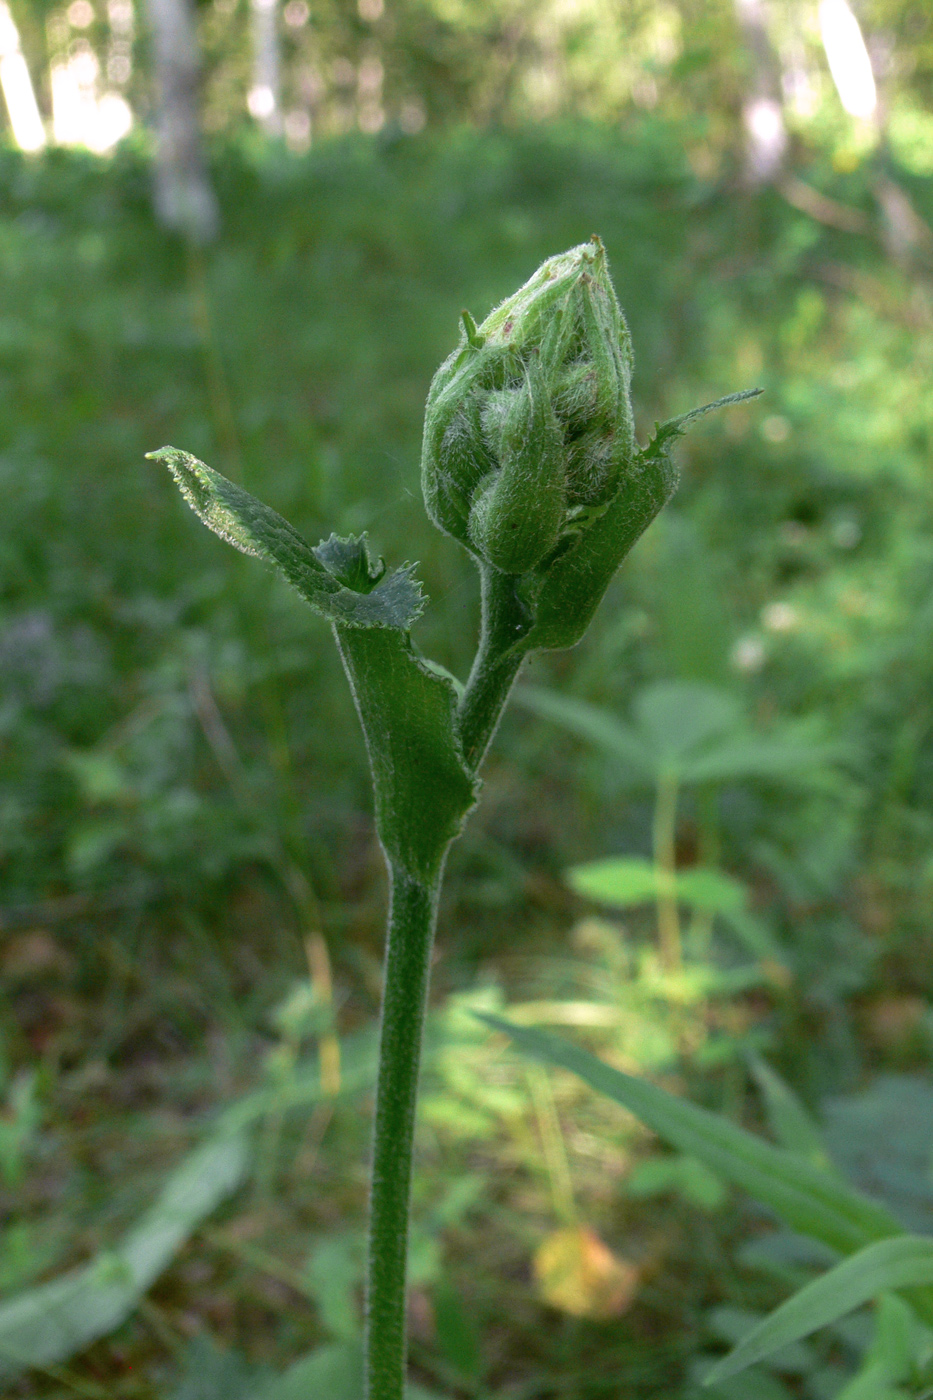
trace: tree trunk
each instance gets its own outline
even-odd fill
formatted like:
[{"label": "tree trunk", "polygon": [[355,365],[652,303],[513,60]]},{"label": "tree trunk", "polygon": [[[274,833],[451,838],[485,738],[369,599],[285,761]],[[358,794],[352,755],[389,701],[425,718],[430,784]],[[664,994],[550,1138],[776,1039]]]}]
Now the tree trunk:
[{"label": "tree trunk", "polygon": [[22,52],[19,32],[6,0],[0,0],[0,82],[7,108],[14,141],[22,150],[32,152],[42,149],[46,144],[46,137],[28,67]]},{"label": "tree trunk", "polygon": [[198,114],[200,66],[191,0],[147,0],[153,36],[158,99],[158,139],[155,178],[155,207],[159,221],[202,244],[215,236],[219,226],[218,208],[204,165]]},{"label": "tree trunk", "polygon": [[280,52],[278,28],[277,0],[251,0],[253,45],[253,82],[248,101],[249,110],[268,135],[280,135],[282,128],[281,105]]},{"label": "tree trunk", "polygon": [[778,67],[768,34],[763,0],[735,0],[737,16],[744,36],[749,68],[749,77],[742,112],[746,135],[744,182],[753,187],[775,180],[780,171],[787,145]]}]

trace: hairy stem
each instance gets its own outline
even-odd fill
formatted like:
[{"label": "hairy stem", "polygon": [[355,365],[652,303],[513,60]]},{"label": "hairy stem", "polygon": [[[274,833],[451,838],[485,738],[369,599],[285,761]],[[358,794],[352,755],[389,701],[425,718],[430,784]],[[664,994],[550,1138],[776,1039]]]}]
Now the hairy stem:
[{"label": "hairy stem", "polygon": [[476,772],[490,743],[525,655],[521,642],[532,626],[531,614],[516,592],[517,577],[501,573],[485,562],[481,562],[481,630],[479,646],[458,710],[458,725],[464,756],[469,767]]},{"label": "hairy stem", "polygon": [[[390,860],[391,892],[376,1103],[370,1216],[365,1381],[365,1400],[404,1400],[406,1363],[406,1278],[413,1141],[422,1034],[428,989],[430,959],[443,866],[442,861],[433,880],[420,879]],[[482,564],[482,622],[479,649],[456,716],[466,765],[475,773],[489,745],[525,654],[521,642],[532,626],[528,611],[516,593],[516,579]]]},{"label": "hairy stem", "polygon": [[370,1208],[365,1400],[404,1400],[406,1365],[406,1280],[413,1139],[422,1036],[441,871],[432,884],[415,878],[403,869],[390,866],[391,889],[376,1105]]}]

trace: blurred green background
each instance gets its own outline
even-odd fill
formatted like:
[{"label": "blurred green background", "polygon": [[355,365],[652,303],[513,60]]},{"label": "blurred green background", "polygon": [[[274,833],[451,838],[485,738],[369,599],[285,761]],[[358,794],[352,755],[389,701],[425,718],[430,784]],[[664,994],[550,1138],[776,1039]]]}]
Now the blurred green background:
[{"label": "blurred green background", "polygon": [[[477,591],[473,565],[425,519],[418,482],[421,414],[431,374],[455,343],[462,306],[480,318],[550,255],[600,233],[633,336],[638,430],[733,390],[762,385],[765,397],[704,420],[678,448],[681,490],[621,570],[583,645],[533,662],[491,751],[483,799],[452,859],[439,934],[414,1207],[413,1377],[435,1397],[538,1400],[696,1396],[701,1366],[808,1263],[749,1255],[771,1227],[757,1210],[564,1077],[530,1070],[465,1013],[503,1006],[756,1126],[760,1117],[749,1058],[764,1054],[826,1124],[839,1161],[930,1229],[933,1215],[929,1058],[933,1040],[933,16],[913,0],[868,0],[856,10],[863,47],[837,47],[840,5],[418,0],[262,4],[217,0],[194,7],[205,185],[216,197],[218,228],[166,227],[153,210],[160,90],[157,3],[0,4],[0,36],[30,74],[43,148],[11,89],[0,171],[0,1342],[10,1396],[256,1400],[294,1357],[357,1337],[374,1021],[378,1006],[384,889],[359,726],[328,632],[281,583],[201,530],[147,452],[168,442],[195,453],[276,507],[310,538],[363,529],[390,564],[416,559],[431,602],[416,643],[462,677],[475,647]],[[37,1364],[7,1305],[120,1240],[188,1152],[244,1103],[254,1137],[251,1163],[127,1314]],[[604,857],[663,861],[656,781],[608,757],[553,695],[596,707],[649,744],[652,723],[675,748],[699,712],[745,756],[679,784],[667,853],[681,873],[714,869],[738,898],[682,899],[683,970],[660,966],[653,899],[630,888],[594,902],[569,868]],[[863,1340],[833,1338],[717,1395],[822,1399],[841,1394]]]}]

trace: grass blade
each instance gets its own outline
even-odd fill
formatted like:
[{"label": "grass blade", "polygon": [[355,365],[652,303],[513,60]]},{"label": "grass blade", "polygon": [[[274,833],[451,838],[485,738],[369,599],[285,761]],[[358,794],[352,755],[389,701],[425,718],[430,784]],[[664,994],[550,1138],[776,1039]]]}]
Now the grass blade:
[{"label": "grass blade", "polygon": [[58,1364],[120,1326],[190,1234],[215,1207],[238,1186],[246,1170],[248,1157],[246,1136],[224,1134],[213,1139],[189,1155],[167,1180],[157,1201],[118,1246],[68,1274],[15,1296],[0,1306],[0,1379],[10,1380],[30,1368]]},{"label": "grass blade", "polygon": [[878,1241],[865,1247],[801,1289],[743,1337],[731,1353],[710,1372],[705,1383],[715,1385],[782,1348],[836,1321],[887,1291],[933,1283],[933,1238],[909,1235]]},{"label": "grass blade", "polygon": [[480,1019],[510,1037],[518,1049],[533,1058],[573,1072],[595,1089],[626,1108],[669,1144],[700,1159],[714,1171],[746,1191],[784,1220],[789,1226],[847,1254],[873,1241],[903,1233],[898,1221],[886,1209],[794,1153],[779,1149],[723,1118],[672,1095],[650,1083],[622,1073],[577,1046],[536,1028],[516,1026],[495,1016],[481,1014]]}]

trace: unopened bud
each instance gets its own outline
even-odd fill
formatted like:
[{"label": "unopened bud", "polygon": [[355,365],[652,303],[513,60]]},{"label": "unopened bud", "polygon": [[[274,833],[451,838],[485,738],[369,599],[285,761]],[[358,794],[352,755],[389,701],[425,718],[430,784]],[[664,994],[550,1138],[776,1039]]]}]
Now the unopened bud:
[{"label": "unopened bud", "polygon": [[522,575],[545,569],[549,559],[618,493],[635,451],[630,400],[631,350],[628,332],[609,279],[604,248],[595,240],[545,262],[530,280],[477,327],[465,312],[461,343],[435,376],[426,408],[422,477],[427,508],[433,522],[503,573]]},{"label": "unopened bud", "polygon": [[604,248],[598,238],[545,262],[531,279],[477,326],[465,311],[460,344],[435,375],[427,402],[422,459],[422,482],[427,510],[435,524],[461,542],[487,567],[514,578],[514,593],[526,611],[528,625],[514,642],[524,649],[569,647],[580,639],[622,559],[672,494],[678,477],[669,450],[691,421],[712,408],[743,400],[760,391],[733,395],[661,425],[645,449],[636,445],[630,397],[632,354],[629,334],[610,280]]}]

